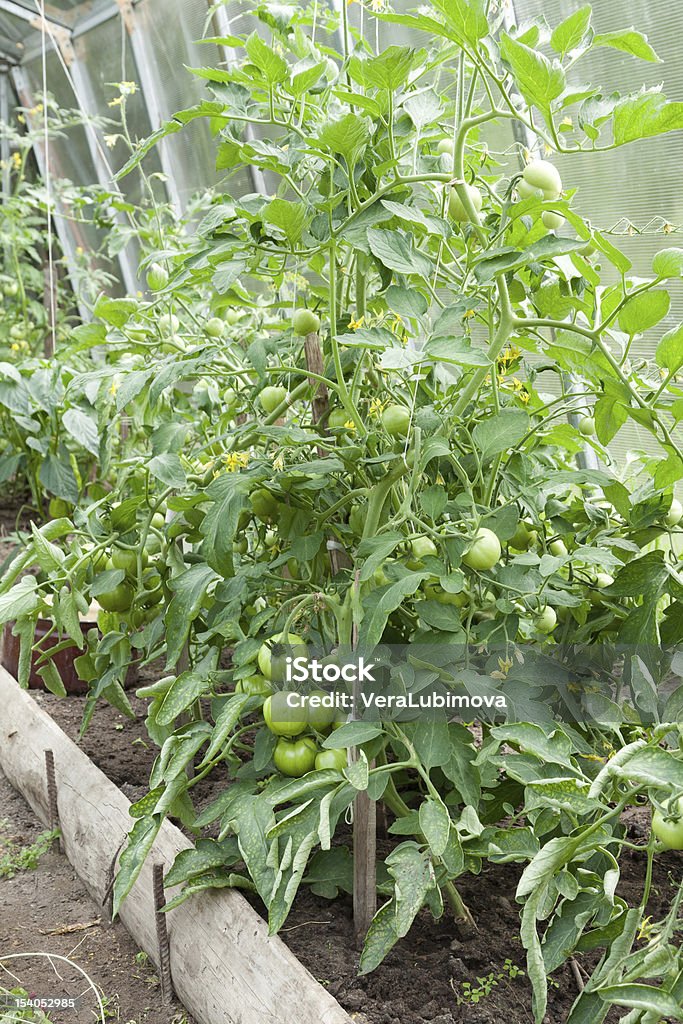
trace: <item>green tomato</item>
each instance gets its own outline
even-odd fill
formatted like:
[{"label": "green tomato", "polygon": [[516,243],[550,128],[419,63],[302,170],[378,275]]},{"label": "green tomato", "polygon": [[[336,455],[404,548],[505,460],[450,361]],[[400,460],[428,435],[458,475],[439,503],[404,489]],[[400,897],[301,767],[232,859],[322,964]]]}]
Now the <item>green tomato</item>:
[{"label": "green tomato", "polygon": [[516,186],[517,191],[521,199],[524,199],[532,197],[540,198],[542,194],[541,190],[531,185],[522,177],[517,181]]},{"label": "green tomato", "polygon": [[249,547],[247,537],[242,537],[237,540],[233,542],[233,551],[241,555],[245,555],[248,551]]},{"label": "green tomato", "polygon": [[296,778],[301,777],[314,770],[318,753],[318,748],[314,740],[310,737],[305,737],[295,741],[283,738],[278,741],[273,754],[273,759],[275,766],[280,773],[287,776]]},{"label": "green tomato", "polygon": [[[452,188],[450,193],[448,207],[448,212],[451,219],[462,223],[471,220],[456,189]],[[465,185],[466,189],[477,214],[481,211],[483,203],[483,198],[479,189],[472,185]]]},{"label": "green tomato", "polygon": [[343,409],[333,409],[328,416],[328,425],[330,429],[343,429],[349,420],[349,414]]},{"label": "green tomato", "polygon": [[591,437],[595,435],[595,419],[591,416],[585,415],[579,420],[578,427],[580,433],[585,437]]},{"label": "green tomato", "polygon": [[[114,547],[110,559],[113,568],[124,570],[127,575],[134,576],[137,574],[137,551]],[[143,568],[147,561],[144,549],[141,556]]]},{"label": "green tomato", "polygon": [[565,218],[556,212],[550,211],[543,211],[541,219],[545,227],[549,230],[558,230],[565,224]]},{"label": "green tomato", "polygon": [[287,399],[287,389],[282,386],[277,386],[271,385],[264,388],[259,395],[259,401],[266,414],[271,414]]},{"label": "green tomato", "polygon": [[669,802],[667,806],[667,813],[663,814],[657,809],[653,812],[652,821],[652,830],[665,848],[672,850],[683,850],[683,797]]},{"label": "green tomato", "polygon": [[535,627],[537,631],[544,634],[548,634],[552,632],[557,624],[557,615],[554,608],[548,605],[543,610],[535,619]]},{"label": "green tomato", "polygon": [[307,727],[305,719],[305,710],[301,708],[290,708],[287,702],[288,694],[282,691],[277,691],[266,698],[263,707],[263,715],[266,726],[274,735],[291,737],[301,734]]},{"label": "green tomato", "polygon": [[334,706],[330,707],[321,705],[315,706],[311,705],[310,701],[310,697],[323,698],[330,696],[323,690],[316,690],[311,692],[307,701],[307,717],[310,726],[318,732],[322,732],[328,729],[332,724],[335,718],[336,710]]},{"label": "green tomato", "polygon": [[332,769],[343,771],[347,766],[347,750],[335,748],[323,750],[315,757],[315,770]]},{"label": "green tomato", "polygon": [[562,539],[555,539],[549,543],[549,550],[552,555],[556,557],[564,557],[569,553],[565,543]]},{"label": "green tomato", "polygon": [[226,407],[226,411],[229,413],[233,411],[238,405],[239,401],[239,393],[233,388],[227,388],[223,395],[223,401]]},{"label": "green tomato", "polygon": [[289,656],[294,657],[306,657],[308,653],[306,644],[302,638],[296,634],[289,633],[285,639],[284,633],[280,633],[263,642],[259,650],[257,659],[260,671],[267,679],[280,681],[284,678],[286,665],[285,658]]},{"label": "green tomato", "polygon": [[602,605],[602,598],[601,591],[611,586],[614,582],[614,578],[606,573],[602,572],[597,574],[594,585],[594,589],[591,590],[590,595],[590,602],[596,607]]},{"label": "green tomato", "polygon": [[455,606],[459,608],[463,608],[469,605],[470,598],[469,593],[465,590],[455,593],[451,593],[438,586],[427,585],[424,589],[425,596],[432,600],[436,600],[439,604]]},{"label": "green tomato", "polygon": [[224,321],[218,317],[212,317],[206,322],[205,329],[209,336],[217,339],[222,337],[225,327]]},{"label": "green tomato", "polygon": [[382,424],[387,433],[393,437],[405,437],[408,433],[410,425],[410,413],[408,409],[402,406],[395,404],[387,406],[382,412],[381,417]]},{"label": "green tomato", "polygon": [[454,143],[452,138],[446,138],[439,141],[437,148],[438,155],[448,155],[452,156],[454,152]]},{"label": "green tomato", "polygon": [[276,516],[278,508],[278,503],[276,498],[268,491],[264,488],[259,488],[251,493],[250,498],[251,505],[253,512],[257,519],[264,523],[269,523],[273,521]]},{"label": "green tomato", "polygon": [[150,265],[147,272],[147,285],[151,291],[158,291],[163,289],[167,286],[169,279],[169,275],[165,267],[156,262]]},{"label": "green tomato", "polygon": [[235,693],[247,694],[250,696],[270,696],[273,692],[271,684],[262,676],[257,674],[240,680],[235,684]]},{"label": "green tomato", "polygon": [[683,506],[679,500],[674,497],[664,520],[667,527],[671,528],[677,526],[683,517]]},{"label": "green tomato", "polygon": [[410,543],[412,553],[417,560],[421,560],[429,556],[437,556],[438,552],[436,545],[429,537],[423,536],[413,539]]},{"label": "green tomato", "polygon": [[225,313],[225,318],[228,324],[232,326],[238,323],[241,318],[243,314],[243,310],[237,310],[232,308],[228,308]]},{"label": "green tomato", "polygon": [[292,328],[295,334],[299,336],[305,336],[309,334],[318,332],[321,325],[320,318],[312,311],[304,308],[295,310],[292,319]]},{"label": "green tomato", "polygon": [[180,328],[180,320],[173,314],[168,314],[168,313],[161,316],[158,321],[158,325],[161,335],[168,336],[177,334]]},{"label": "green tomato", "polygon": [[499,562],[502,551],[500,542],[496,534],[488,528],[481,528],[477,532],[470,545],[462,557],[463,562],[470,568],[481,571],[486,571],[491,569]]},{"label": "green tomato", "polygon": [[544,160],[532,160],[523,170],[523,179],[527,185],[547,193],[552,193],[547,198],[559,196],[562,191],[562,181],[559,173],[551,162]]},{"label": "green tomato", "polygon": [[51,498],[49,504],[49,515],[54,519],[58,519],[64,517],[68,517],[73,509],[73,505],[61,498]]},{"label": "green tomato", "polygon": [[22,323],[18,323],[13,325],[10,329],[10,338],[15,341],[21,341],[25,339],[26,333],[25,325]]},{"label": "green tomato", "polygon": [[531,531],[526,523],[520,520],[513,536],[508,543],[510,547],[518,551],[527,551],[531,545],[535,531]]},{"label": "green tomato", "polygon": [[109,612],[125,612],[129,610],[131,606],[134,594],[133,588],[129,584],[124,581],[111,590],[98,594],[96,600],[102,609]]},{"label": "green tomato", "polygon": [[3,283],[2,288],[4,295],[10,298],[13,298],[17,296],[19,292],[19,284],[15,281],[7,281]]}]

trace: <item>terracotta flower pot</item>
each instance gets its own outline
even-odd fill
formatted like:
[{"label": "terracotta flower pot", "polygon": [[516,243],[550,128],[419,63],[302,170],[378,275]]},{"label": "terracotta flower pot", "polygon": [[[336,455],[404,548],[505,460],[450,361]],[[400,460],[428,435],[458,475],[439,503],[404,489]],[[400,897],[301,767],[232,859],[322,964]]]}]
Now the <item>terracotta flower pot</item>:
[{"label": "terracotta flower pot", "polygon": [[[66,690],[68,694],[86,694],[89,688],[86,682],[79,679],[74,663],[75,659],[85,652],[73,645],[58,652],[54,657],[54,663],[58,669]],[[17,679],[18,674],[20,650],[20,638],[12,634],[12,622],[4,625],[1,660],[2,666]],[[29,688],[46,690],[44,683],[36,668],[36,662],[39,656],[39,652],[34,652],[32,656],[31,669],[29,677]],[[35,642],[42,641],[52,626],[52,621],[38,618],[35,633]],[[55,646],[61,642],[59,636],[55,631],[42,646],[43,651]],[[97,623],[89,620],[80,622],[84,636],[91,628],[97,628]]]}]

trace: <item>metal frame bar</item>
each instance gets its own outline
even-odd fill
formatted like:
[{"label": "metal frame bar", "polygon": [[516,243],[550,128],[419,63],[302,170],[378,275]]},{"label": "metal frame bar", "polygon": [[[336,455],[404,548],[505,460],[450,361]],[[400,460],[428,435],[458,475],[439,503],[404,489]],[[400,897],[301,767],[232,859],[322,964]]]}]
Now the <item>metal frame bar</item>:
[{"label": "metal frame bar", "polygon": [[[41,20],[41,16],[35,7],[33,9],[25,7],[19,0],[0,0],[0,10],[5,12],[32,24]],[[53,25],[58,28],[71,31],[71,27],[65,22],[46,14],[45,21]]]},{"label": "metal frame bar", "polygon": [[[65,222],[56,203],[53,219],[57,235],[71,275],[72,269],[76,264],[75,247],[71,232],[65,229]],[[30,109],[35,105],[33,95],[30,88],[25,70],[21,66],[16,66],[11,69],[12,80],[18,97],[21,103],[26,109]],[[41,176],[45,179],[47,171],[44,144],[37,142],[33,149]],[[76,288],[74,287],[74,296],[81,318],[86,321],[91,318],[89,312],[80,299]]]},{"label": "metal frame bar", "polygon": [[[153,70],[155,65],[154,56],[150,51],[143,32],[139,28],[132,0],[116,0],[129,38],[144,101],[152,131],[156,131],[164,122],[158,94],[158,85]],[[165,187],[168,199],[178,215],[183,211],[183,205],[177,187],[174,174],[174,167],[171,150],[167,139],[161,139],[157,147],[162,170],[165,176]]]},{"label": "metal frame bar", "polygon": [[[4,135],[0,141],[0,160],[2,164],[2,193],[0,201],[5,204],[9,195],[11,182],[10,163],[10,145],[9,138]],[[0,124],[9,124],[9,66],[1,66],[0,71]]]},{"label": "metal frame bar", "polygon": [[[233,34],[229,17],[225,6],[220,6],[215,9],[213,13],[214,22],[219,36],[227,37]],[[261,194],[268,194],[265,176],[260,168],[250,165],[249,170],[254,191]],[[234,64],[234,58],[232,50],[228,47],[220,46],[219,50],[228,69]],[[250,140],[256,138],[251,124],[245,124],[245,136]],[[212,0],[209,0],[209,10],[212,6]]]}]

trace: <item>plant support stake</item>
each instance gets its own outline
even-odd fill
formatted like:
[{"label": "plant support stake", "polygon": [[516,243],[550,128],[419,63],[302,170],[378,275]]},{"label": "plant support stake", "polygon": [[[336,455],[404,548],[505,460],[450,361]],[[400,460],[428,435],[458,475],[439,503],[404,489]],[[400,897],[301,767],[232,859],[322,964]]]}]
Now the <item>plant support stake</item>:
[{"label": "plant support stake", "polygon": [[165,1004],[170,1004],[173,999],[173,988],[170,964],[170,950],[166,916],[162,909],[165,903],[163,876],[164,869],[162,864],[156,862],[153,867],[153,893],[158,946],[158,955],[162,997]]}]

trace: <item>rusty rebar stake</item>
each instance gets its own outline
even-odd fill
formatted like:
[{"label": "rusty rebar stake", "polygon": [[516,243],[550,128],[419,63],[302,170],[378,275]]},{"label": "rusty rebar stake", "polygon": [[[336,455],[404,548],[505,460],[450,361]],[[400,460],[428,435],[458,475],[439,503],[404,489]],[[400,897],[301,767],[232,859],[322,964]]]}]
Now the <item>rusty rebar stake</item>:
[{"label": "rusty rebar stake", "polygon": [[153,864],[153,893],[158,947],[159,967],[163,1003],[170,1004],[173,1000],[173,987],[170,963],[170,949],[166,916],[162,911],[165,901],[163,878],[163,864]]},{"label": "rusty rebar stake", "polygon": [[[49,825],[50,831],[60,829],[55,768],[54,755],[52,750],[45,750],[44,753],[47,783]],[[58,839],[58,849],[63,852],[63,844],[61,834]]]}]

